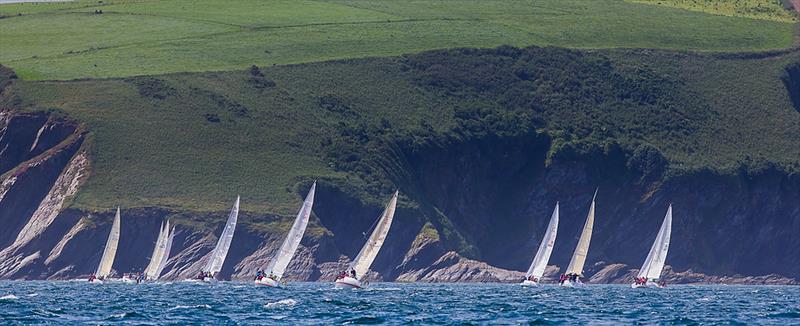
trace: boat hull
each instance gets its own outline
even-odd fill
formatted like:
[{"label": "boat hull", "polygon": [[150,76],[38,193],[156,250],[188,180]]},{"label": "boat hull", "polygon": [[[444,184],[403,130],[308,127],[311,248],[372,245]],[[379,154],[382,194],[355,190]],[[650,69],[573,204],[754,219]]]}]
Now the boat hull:
[{"label": "boat hull", "polygon": [[280,283],[277,281],[273,279],[267,277],[263,277],[263,278],[254,281],[255,285],[261,286],[274,287],[280,287]]},{"label": "boat hull", "polygon": [[631,284],[631,288],[664,288],[664,287],[655,282],[649,281],[644,284],[637,284],[635,283]]},{"label": "boat hull", "polygon": [[579,280],[574,282],[569,280],[567,280],[560,284],[563,287],[573,288],[576,287],[581,287],[585,286],[585,284]]},{"label": "boat hull", "polygon": [[335,287],[338,288],[348,288],[359,289],[363,288],[362,283],[358,280],[354,278],[350,277],[346,277],[338,279],[335,282]]},{"label": "boat hull", "polygon": [[539,285],[538,282],[536,282],[529,280],[524,280],[524,281],[520,283],[520,285],[525,286],[537,286]]}]

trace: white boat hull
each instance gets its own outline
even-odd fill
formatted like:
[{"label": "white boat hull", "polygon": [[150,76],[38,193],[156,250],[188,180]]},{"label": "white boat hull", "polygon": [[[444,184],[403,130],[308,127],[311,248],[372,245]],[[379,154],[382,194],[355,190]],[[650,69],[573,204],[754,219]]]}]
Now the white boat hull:
[{"label": "white boat hull", "polygon": [[631,288],[662,288],[664,287],[655,282],[649,281],[644,284],[637,284],[635,283],[631,284]]},{"label": "white boat hull", "polygon": [[261,279],[257,280],[254,281],[255,285],[273,287],[280,287],[280,283],[277,281],[271,278],[267,277],[262,277]]},{"label": "white boat hull", "polygon": [[350,277],[345,277],[335,281],[335,287],[338,288],[348,288],[359,289],[363,288],[362,283],[358,280],[354,278]]},{"label": "white boat hull", "polygon": [[574,282],[569,280],[567,280],[562,283],[561,284],[562,287],[567,287],[572,288],[577,287],[581,287],[585,286],[584,283],[579,280]]},{"label": "white boat hull", "polygon": [[537,286],[539,285],[538,282],[535,282],[527,279],[520,283],[520,285],[525,286]]},{"label": "white boat hull", "polygon": [[97,284],[101,284],[105,283],[103,281],[98,279],[94,279],[94,280],[89,281],[89,283]]},{"label": "white boat hull", "polygon": [[133,284],[137,283],[136,280],[127,277],[123,277],[122,279],[121,277],[121,282],[124,283],[129,284]]}]

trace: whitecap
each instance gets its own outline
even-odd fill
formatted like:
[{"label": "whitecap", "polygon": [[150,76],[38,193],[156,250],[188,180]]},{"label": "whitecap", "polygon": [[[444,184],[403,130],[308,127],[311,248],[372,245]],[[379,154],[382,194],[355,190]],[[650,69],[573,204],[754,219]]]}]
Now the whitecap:
[{"label": "whitecap", "polygon": [[233,286],[233,288],[237,289],[246,287],[242,285],[236,285],[238,286]]},{"label": "whitecap", "polygon": [[0,301],[13,300],[17,300],[18,298],[18,297],[12,294],[7,294],[9,295],[5,295],[1,297],[0,296]]},{"label": "whitecap", "polygon": [[117,319],[126,317],[127,314],[125,313],[120,313],[118,314],[114,314],[109,317],[109,318],[113,319]]},{"label": "whitecap", "polygon": [[186,309],[211,309],[211,306],[207,304],[204,304],[200,305],[179,305],[169,309],[169,310]]},{"label": "whitecap", "polygon": [[32,293],[27,295],[29,297],[35,297],[39,295],[38,293]]},{"label": "whitecap", "polygon": [[285,299],[275,302],[271,302],[264,305],[265,308],[274,308],[287,307],[291,307],[297,304],[297,303],[298,302],[293,299]]}]

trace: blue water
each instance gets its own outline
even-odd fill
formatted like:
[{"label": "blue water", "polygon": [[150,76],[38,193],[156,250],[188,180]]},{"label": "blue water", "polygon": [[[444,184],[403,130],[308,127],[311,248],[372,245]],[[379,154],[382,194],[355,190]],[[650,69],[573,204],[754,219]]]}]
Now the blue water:
[{"label": "blue water", "polygon": [[378,283],[365,290],[335,290],[330,283],[290,283],[287,287],[279,289],[252,286],[248,283],[228,282],[213,284],[195,284],[182,282],[140,285],[114,284],[89,284],[85,282],[0,281],[0,321],[4,324],[50,323],[55,324],[277,324],[284,325],[307,324],[446,324],[461,323],[484,324],[494,323],[513,324],[630,324],[635,323],[676,325],[699,324],[768,324],[779,325],[800,324],[800,287],[768,286],[672,286],[665,289],[637,289],[616,285],[594,285],[578,289],[562,288],[550,285],[533,288],[525,288],[510,284],[412,284]]}]

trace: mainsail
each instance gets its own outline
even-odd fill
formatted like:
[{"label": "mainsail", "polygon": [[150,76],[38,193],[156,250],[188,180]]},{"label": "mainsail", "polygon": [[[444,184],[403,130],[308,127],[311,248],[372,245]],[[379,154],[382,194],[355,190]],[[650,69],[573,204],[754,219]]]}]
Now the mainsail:
[{"label": "mainsail", "polygon": [[173,225],[173,228],[169,231],[167,236],[166,241],[165,249],[161,258],[157,269],[155,273],[155,279],[159,278],[165,267],[169,257],[174,238],[175,228]]},{"label": "mainsail", "polygon": [[557,202],[549,223],[547,229],[530,267],[526,274],[526,278],[533,276],[540,280],[544,273],[553,249],[556,237],[559,220],[559,204]]},{"label": "mainsail", "polygon": [[364,276],[380,250],[388,234],[394,215],[399,192],[395,192],[382,214],[378,223],[364,246],[349,267],[355,271],[358,277],[360,278]]},{"label": "mainsail", "polygon": [[120,234],[120,209],[118,207],[110,233],[106,243],[104,251],[99,265],[94,275],[99,278],[104,278],[110,275],[117,250]]},{"label": "mainsail", "polygon": [[309,190],[302,207],[298,213],[294,222],[282,245],[267,267],[267,271],[274,275],[279,279],[282,277],[286,269],[301,241],[309,220],[312,209],[314,198],[316,181]]},{"label": "mainsail", "polygon": [[590,243],[592,233],[595,214],[595,202],[597,191],[596,191],[593,197],[592,201],[586,221],[577,246],[568,266],[566,274],[575,274],[580,275],[582,274]]},{"label": "mainsail", "polygon": [[209,272],[214,275],[221,271],[224,262],[230,247],[234,233],[238,217],[240,197],[239,199],[238,195],[236,201],[228,217],[224,230],[220,236],[208,262],[203,270],[205,272]]},{"label": "mainsail", "polygon": [[672,207],[670,205],[660,229],[647,257],[637,277],[643,277],[649,279],[659,279],[665,263],[669,247],[671,233],[672,215]]},{"label": "mainsail", "polygon": [[148,265],[146,268],[144,273],[147,279],[153,280],[158,278],[158,275],[156,273],[157,269],[165,250],[166,246],[166,241],[168,236],[169,226],[169,221],[166,221],[166,228],[163,222],[162,223],[159,234]]}]

